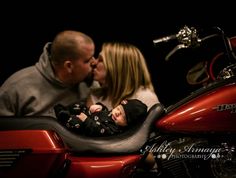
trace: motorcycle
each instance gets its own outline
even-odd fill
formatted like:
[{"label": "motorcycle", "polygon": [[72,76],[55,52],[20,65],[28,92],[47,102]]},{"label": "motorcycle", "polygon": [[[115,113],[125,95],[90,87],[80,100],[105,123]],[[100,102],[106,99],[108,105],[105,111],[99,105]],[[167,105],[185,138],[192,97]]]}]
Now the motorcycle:
[{"label": "motorcycle", "polygon": [[[157,164],[157,168],[156,177],[184,177],[195,178],[204,176],[207,177],[236,177],[235,155],[236,113],[236,61],[234,50],[236,47],[236,38],[228,38],[220,28],[214,28],[215,33],[200,39],[198,32],[195,28],[185,26],[176,34],[157,39],[153,41],[155,45],[169,41],[176,40],[179,44],[166,56],[166,60],[170,60],[180,49],[200,48],[204,42],[212,38],[218,38],[223,44],[222,51],[214,56],[209,64],[204,61],[197,64],[190,69],[187,75],[187,81],[192,85],[202,85],[201,87],[173,105],[166,107],[159,103],[155,104],[148,112],[148,115],[144,122],[136,125],[128,131],[117,136],[92,138],[76,134],[70,131],[63,126],[55,119],[48,117],[38,117],[34,116],[20,117],[7,117],[1,116],[0,121],[0,178],[30,177],[43,178],[53,178],[98,177],[115,178],[138,177],[143,174],[141,168],[146,157],[152,152]],[[218,72],[214,67],[218,60],[224,60],[224,65]]]},{"label": "motorcycle", "polygon": [[203,43],[217,37],[222,45],[222,50],[216,54],[209,60],[201,60],[188,71],[186,77],[188,84],[193,85],[202,85],[199,89],[193,91],[190,95],[173,105],[168,107],[164,116],[160,118],[155,124],[158,129],[157,135],[160,135],[152,141],[152,145],[156,145],[157,141],[163,140],[162,145],[158,145],[159,153],[156,157],[165,159],[159,159],[159,165],[170,170],[175,177],[236,177],[235,156],[235,134],[236,104],[236,90],[235,86],[236,80],[235,74],[236,64],[236,59],[234,51],[236,46],[236,37],[228,38],[219,27],[213,27],[214,34],[210,34],[203,38],[199,38],[199,34],[195,28],[185,26],[175,35],[168,36],[152,41],[157,44],[175,39],[180,43],[167,54],[165,60],[169,61],[175,53],[182,49],[190,49],[195,50],[203,46]]}]

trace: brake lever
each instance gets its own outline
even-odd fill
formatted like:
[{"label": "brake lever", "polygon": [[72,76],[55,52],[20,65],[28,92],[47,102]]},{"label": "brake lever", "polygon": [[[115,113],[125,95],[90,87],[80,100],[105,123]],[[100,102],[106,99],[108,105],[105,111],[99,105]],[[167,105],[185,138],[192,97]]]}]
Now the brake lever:
[{"label": "brake lever", "polygon": [[187,48],[194,47],[198,46],[201,41],[202,40],[198,38],[197,30],[196,29],[192,27],[190,28],[186,26],[184,26],[178,33],[176,36],[176,37],[180,44],[175,47],[166,55],[165,60],[168,61],[173,54],[177,51],[181,49]]},{"label": "brake lever", "polygon": [[173,54],[177,52],[175,51],[177,51],[184,48],[188,48],[189,47],[184,44],[180,44],[176,46],[166,55],[165,60],[166,61],[168,61]]}]

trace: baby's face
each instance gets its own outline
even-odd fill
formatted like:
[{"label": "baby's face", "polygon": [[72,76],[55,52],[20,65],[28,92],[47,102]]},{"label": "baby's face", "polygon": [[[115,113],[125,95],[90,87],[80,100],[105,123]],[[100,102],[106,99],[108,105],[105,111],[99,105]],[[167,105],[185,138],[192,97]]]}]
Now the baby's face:
[{"label": "baby's face", "polygon": [[119,105],[113,109],[112,112],[112,118],[117,125],[122,126],[127,126],[127,123],[123,107],[120,105]]}]

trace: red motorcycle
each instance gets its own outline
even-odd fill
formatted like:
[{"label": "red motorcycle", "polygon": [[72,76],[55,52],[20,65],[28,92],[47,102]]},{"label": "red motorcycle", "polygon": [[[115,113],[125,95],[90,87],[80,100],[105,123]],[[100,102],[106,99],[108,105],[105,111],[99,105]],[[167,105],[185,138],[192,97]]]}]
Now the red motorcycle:
[{"label": "red motorcycle", "polygon": [[[202,177],[222,177],[220,178],[236,177],[235,155],[236,113],[236,59],[233,50],[236,46],[236,38],[227,38],[221,29],[215,27],[213,35],[208,35],[204,38],[200,38],[198,32],[195,28],[185,26],[177,34],[154,40],[155,44],[172,40],[176,40],[179,44],[165,57],[168,61],[175,53],[181,49],[200,48],[205,41],[212,38],[216,38],[223,43],[222,51],[213,57],[209,64],[205,61],[198,63],[190,69],[187,75],[187,81],[191,84],[204,84],[200,88],[193,92],[188,96],[177,103],[166,108],[161,104],[156,104],[150,109],[147,117],[143,123],[135,125],[131,130],[116,136],[92,138],[75,134],[58,123],[55,119],[47,117],[7,117],[1,116],[0,121],[0,178],[14,178],[18,177],[31,178],[70,178],[81,177],[85,178],[92,177],[120,178],[131,177],[140,177],[141,173],[140,168],[147,155],[152,152],[158,165],[156,177],[187,177],[191,178]],[[224,64],[218,72],[215,67],[218,61],[224,60]]]}]

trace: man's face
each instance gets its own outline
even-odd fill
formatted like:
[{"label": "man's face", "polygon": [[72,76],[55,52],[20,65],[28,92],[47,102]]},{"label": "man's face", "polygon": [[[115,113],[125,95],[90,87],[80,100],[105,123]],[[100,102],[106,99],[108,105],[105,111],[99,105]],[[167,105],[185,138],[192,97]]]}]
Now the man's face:
[{"label": "man's face", "polygon": [[93,44],[85,44],[81,47],[82,49],[81,55],[80,59],[79,59],[72,61],[73,68],[72,69],[72,74],[74,83],[78,83],[81,82],[92,73],[91,61],[95,58],[93,57],[95,48]]}]

